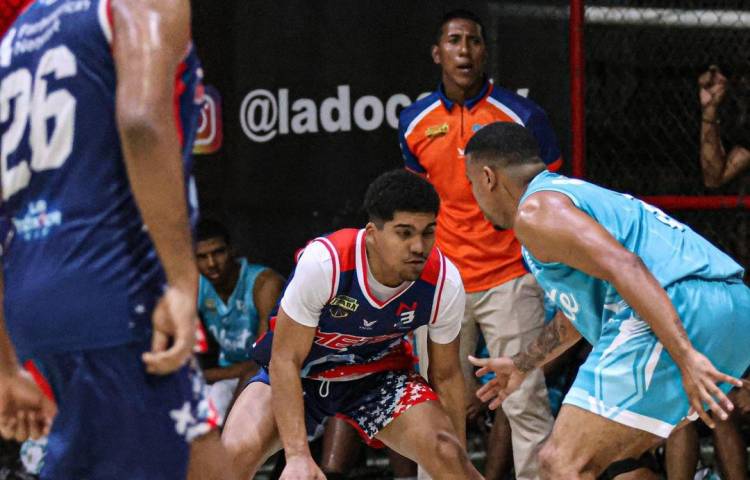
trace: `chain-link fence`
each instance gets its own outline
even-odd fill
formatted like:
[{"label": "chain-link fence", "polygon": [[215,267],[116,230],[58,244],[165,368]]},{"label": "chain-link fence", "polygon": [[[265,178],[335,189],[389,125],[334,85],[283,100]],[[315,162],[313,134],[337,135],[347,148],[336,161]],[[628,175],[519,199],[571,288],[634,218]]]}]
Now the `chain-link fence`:
[{"label": "chain-link fence", "polygon": [[[699,155],[701,116],[697,78],[713,64],[728,78],[728,93],[720,109],[722,140],[727,149],[735,145],[750,146],[750,124],[747,114],[750,95],[750,5],[746,1],[649,0],[628,2],[614,1],[585,1],[586,115],[586,176],[597,183],[641,195],[745,195],[750,187],[750,179],[747,175],[718,190],[708,190],[703,186]],[[750,266],[749,231],[750,213],[746,210],[728,209],[722,210],[688,211],[672,210],[672,214],[689,224],[742,262],[746,267]]]}]

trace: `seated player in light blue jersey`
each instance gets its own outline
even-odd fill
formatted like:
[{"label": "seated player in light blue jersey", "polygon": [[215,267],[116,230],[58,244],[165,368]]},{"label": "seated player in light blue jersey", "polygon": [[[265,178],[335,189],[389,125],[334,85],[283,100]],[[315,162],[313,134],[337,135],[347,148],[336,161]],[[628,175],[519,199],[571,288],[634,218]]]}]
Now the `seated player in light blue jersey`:
[{"label": "seated player in light blue jersey", "polygon": [[476,198],[486,217],[498,228],[514,228],[527,265],[560,312],[525,351],[511,358],[473,359],[480,376],[491,370],[498,376],[477,392],[493,409],[518,386],[528,372],[556,358],[582,336],[594,346],[565,399],[551,436],[539,453],[545,478],[596,478],[612,463],[635,458],[667,437],[674,428],[699,415],[710,426],[714,425],[713,415],[724,419],[734,407],[724,393],[742,384],[737,378],[750,364],[750,289],[742,283],[743,268],[684,224],[679,223],[656,208],[627,195],[617,193],[586,182],[547,172],[539,156],[535,138],[523,127],[509,122],[487,125],[472,138],[466,148],[466,169]]},{"label": "seated player in light blue jersey", "polygon": [[266,266],[250,263],[244,258],[235,258],[228,231],[220,222],[203,218],[196,228],[196,259],[200,273],[198,299],[198,311],[204,326],[219,345],[218,367],[204,369],[204,375],[210,386],[209,395],[222,416],[226,413],[231,403],[238,385],[242,385],[257,373],[258,366],[251,358],[252,345],[268,328],[268,316],[275,305],[282,290],[284,281],[280,275]]}]

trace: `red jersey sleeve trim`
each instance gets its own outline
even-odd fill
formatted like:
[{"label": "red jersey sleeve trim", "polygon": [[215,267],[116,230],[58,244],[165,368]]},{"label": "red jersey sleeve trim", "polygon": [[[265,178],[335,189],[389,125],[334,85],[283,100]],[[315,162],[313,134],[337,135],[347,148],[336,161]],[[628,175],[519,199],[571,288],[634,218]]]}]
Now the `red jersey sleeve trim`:
[{"label": "red jersey sleeve trim", "polygon": [[39,370],[34,362],[29,360],[24,363],[24,368],[32,377],[35,382],[39,387],[42,392],[47,398],[53,402],[55,402],[54,394],[52,389],[50,385],[46,379]]},{"label": "red jersey sleeve trim", "polygon": [[440,305],[442,297],[443,289],[447,272],[446,266],[445,259],[444,255],[438,251],[440,258],[440,264],[439,285],[436,291],[436,297],[433,303],[434,310],[432,315],[432,319],[430,320],[430,324],[434,324],[438,317]]},{"label": "red jersey sleeve trim", "polygon": [[111,0],[100,0],[99,3],[97,12],[100,25],[102,29],[103,33],[109,44],[112,44],[113,40],[113,21],[111,7]]},{"label": "red jersey sleeve trim", "polygon": [[328,251],[331,257],[332,265],[331,292],[328,299],[329,303],[334,297],[338,290],[339,279],[340,273],[339,258],[337,250],[332,242],[326,238],[322,237],[315,240],[321,243]]},{"label": "red jersey sleeve trim", "polygon": [[551,172],[556,172],[561,168],[563,164],[563,160],[561,156],[560,158],[559,158],[553,162],[547,165],[547,170]]}]

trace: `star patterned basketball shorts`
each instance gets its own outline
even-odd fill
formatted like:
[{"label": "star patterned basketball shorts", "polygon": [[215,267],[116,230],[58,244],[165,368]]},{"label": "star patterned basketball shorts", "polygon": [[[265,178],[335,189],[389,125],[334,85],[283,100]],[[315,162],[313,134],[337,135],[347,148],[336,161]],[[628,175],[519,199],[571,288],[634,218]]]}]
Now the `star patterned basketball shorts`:
[{"label": "star patterned basketball shorts", "polygon": [[146,371],[140,355],[149,347],[139,342],[107,348],[45,355],[26,361],[24,365],[45,393],[57,403],[58,410],[41,459],[41,479],[69,480],[115,478],[145,480],[186,478],[191,441],[217,427],[221,420],[208,398],[205,382],[194,361],[170,375],[150,375]]},{"label": "star patterned basketball shorts", "polygon": [[[421,403],[438,399],[437,395],[424,378],[412,370],[378,372],[356,380],[331,381],[302,378],[307,434],[313,436],[320,431],[327,417],[335,416],[344,420],[355,428],[366,443],[371,446],[382,447],[382,443],[374,439],[378,432],[411,407]],[[248,383],[261,382],[270,385],[268,374],[264,368]]]}]

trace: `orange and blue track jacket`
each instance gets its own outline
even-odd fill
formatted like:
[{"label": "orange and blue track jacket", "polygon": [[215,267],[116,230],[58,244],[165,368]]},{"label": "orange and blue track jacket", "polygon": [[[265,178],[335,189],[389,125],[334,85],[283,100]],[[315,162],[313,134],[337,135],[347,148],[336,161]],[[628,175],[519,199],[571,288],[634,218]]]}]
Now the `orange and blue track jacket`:
[{"label": "orange and blue track jacket", "polygon": [[479,94],[462,105],[456,104],[445,96],[442,86],[436,91],[403,110],[399,120],[399,140],[407,169],[426,176],[436,189],[441,199],[441,209],[438,217],[437,240],[439,247],[459,268],[467,293],[486,290],[527,273],[521,259],[520,246],[512,231],[498,231],[486,220],[474,198],[465,172],[464,149],[472,135],[485,125],[499,121],[518,123],[531,130],[539,144],[541,157],[551,171],[558,170],[562,163],[558,144],[545,112],[532,101],[487,81]]}]

